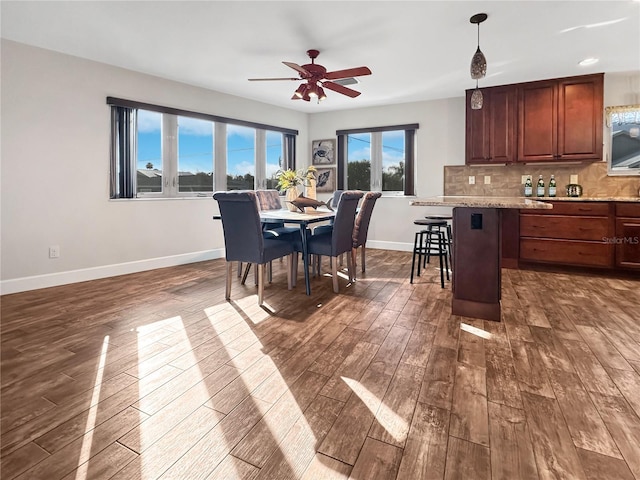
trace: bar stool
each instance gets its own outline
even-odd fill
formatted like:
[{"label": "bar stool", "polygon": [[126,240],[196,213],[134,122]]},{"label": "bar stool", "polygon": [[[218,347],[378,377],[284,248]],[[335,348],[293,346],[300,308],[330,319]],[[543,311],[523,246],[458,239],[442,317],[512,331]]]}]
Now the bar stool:
[{"label": "bar stool", "polygon": [[420,276],[420,271],[422,266],[426,266],[426,259],[433,255],[439,257],[441,285],[444,289],[444,269],[446,269],[446,276],[449,281],[449,268],[446,232],[447,222],[443,220],[427,220],[419,219],[414,221],[414,224],[427,227],[427,229],[421,230],[415,233],[410,283],[413,283],[416,259],[417,256],[418,264],[417,276]]},{"label": "bar stool", "polygon": [[[451,215],[432,214],[425,216],[425,219],[430,220],[434,220],[443,221],[447,222],[446,226],[447,244],[449,256],[449,262],[453,267],[453,262],[452,247],[453,239],[451,223],[453,218]],[[427,263],[429,260],[427,257]]]}]

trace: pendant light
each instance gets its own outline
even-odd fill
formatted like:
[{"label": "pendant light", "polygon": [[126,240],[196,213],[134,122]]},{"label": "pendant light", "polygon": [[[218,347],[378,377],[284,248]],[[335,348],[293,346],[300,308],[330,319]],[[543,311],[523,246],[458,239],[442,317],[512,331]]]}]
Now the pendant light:
[{"label": "pendant light", "polygon": [[471,108],[476,110],[478,109],[482,109],[483,103],[483,96],[481,91],[478,86],[478,79],[486,77],[487,64],[486,59],[479,46],[479,29],[480,23],[484,22],[488,17],[488,15],[484,13],[479,13],[474,15],[470,19],[470,23],[477,24],[477,49],[472,58],[470,69],[471,78],[476,80],[476,87],[473,92],[471,98]]}]

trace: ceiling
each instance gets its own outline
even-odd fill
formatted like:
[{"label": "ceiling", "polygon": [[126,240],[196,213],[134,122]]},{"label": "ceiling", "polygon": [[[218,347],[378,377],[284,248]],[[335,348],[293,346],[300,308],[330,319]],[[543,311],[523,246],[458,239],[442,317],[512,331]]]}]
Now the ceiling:
[{"label": "ceiling", "polygon": [[[487,12],[488,19],[480,27],[480,45],[488,60],[487,78],[480,80],[480,87],[597,72],[640,72],[640,2],[631,0],[613,1],[351,1],[89,1],[1,1],[1,34],[4,38],[185,83],[305,112],[319,112],[460,96],[475,83],[470,79],[469,65],[477,43],[477,27],[468,21],[474,13]],[[327,99],[321,103],[290,100],[298,81],[248,82],[249,77],[297,77],[296,72],[281,62],[308,63],[306,51],[313,48],[321,51],[317,61],[331,71],[365,65],[374,72],[352,87],[363,94],[354,99],[327,90]],[[578,62],[588,57],[599,57],[597,65],[580,67]]]}]

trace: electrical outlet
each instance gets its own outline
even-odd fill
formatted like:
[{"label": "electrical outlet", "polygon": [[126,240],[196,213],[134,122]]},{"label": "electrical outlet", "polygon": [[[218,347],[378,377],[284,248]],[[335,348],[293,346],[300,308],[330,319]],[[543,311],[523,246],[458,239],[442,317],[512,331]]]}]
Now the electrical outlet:
[{"label": "electrical outlet", "polygon": [[521,184],[525,184],[529,175],[522,175],[521,178]]},{"label": "electrical outlet", "polygon": [[491,184],[491,176],[487,175],[485,175],[484,178],[484,184],[487,185]]},{"label": "electrical outlet", "polygon": [[54,246],[50,246],[49,249],[49,258],[53,259],[55,258],[59,258],[60,256],[60,247],[56,245]]},{"label": "electrical outlet", "polygon": [[573,184],[578,184],[578,176],[577,174],[573,174],[571,175],[570,176],[570,183]]},{"label": "electrical outlet", "polygon": [[469,176],[469,185],[474,185],[475,183],[475,176]]}]

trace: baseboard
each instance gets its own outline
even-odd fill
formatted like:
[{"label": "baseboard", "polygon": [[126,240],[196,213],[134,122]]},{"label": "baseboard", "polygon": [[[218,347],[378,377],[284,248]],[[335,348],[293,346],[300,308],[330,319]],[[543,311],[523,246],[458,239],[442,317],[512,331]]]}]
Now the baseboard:
[{"label": "baseboard", "polygon": [[402,251],[413,252],[413,243],[394,242],[368,240],[367,239],[366,248],[389,250]]},{"label": "baseboard", "polygon": [[224,256],[224,248],[149,259],[137,261],[69,271],[0,281],[0,294],[2,295],[80,282],[87,281],[167,267],[221,258]]}]

